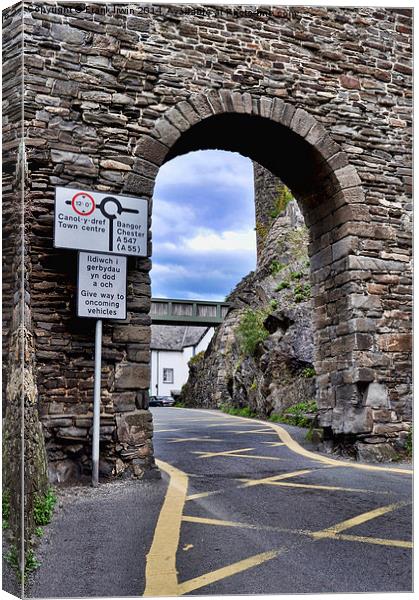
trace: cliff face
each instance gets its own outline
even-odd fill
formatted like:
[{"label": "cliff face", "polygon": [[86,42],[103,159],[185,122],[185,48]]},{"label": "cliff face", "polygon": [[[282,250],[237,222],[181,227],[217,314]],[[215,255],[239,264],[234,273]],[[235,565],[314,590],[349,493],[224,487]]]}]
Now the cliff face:
[{"label": "cliff face", "polygon": [[[307,232],[296,201],[291,199],[281,183],[259,166],[255,165],[256,226],[258,251],[258,268],[242,280],[226,300],[233,306],[224,322],[219,327],[204,355],[196,357],[190,367],[189,379],[182,392],[182,401],[189,406],[219,407],[222,403],[239,408],[248,407],[259,415],[264,416],[281,412],[289,406],[304,401],[314,401],[315,394],[312,364],[313,354],[313,339],[311,325],[311,308],[308,259],[307,254]],[[257,217],[263,212],[265,216],[263,221]]]}]

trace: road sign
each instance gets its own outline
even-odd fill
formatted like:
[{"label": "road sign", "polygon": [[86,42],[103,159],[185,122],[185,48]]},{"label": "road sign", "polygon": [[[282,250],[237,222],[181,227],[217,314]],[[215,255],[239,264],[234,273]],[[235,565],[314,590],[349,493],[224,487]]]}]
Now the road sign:
[{"label": "road sign", "polygon": [[57,187],[55,201],[54,238],[54,246],[58,248],[65,248],[106,252],[122,255],[147,256],[147,211],[148,203],[146,199],[69,188]]},{"label": "road sign", "polygon": [[78,259],[78,292],[77,313],[78,317],[88,317],[98,319],[115,319],[122,320],[126,319],[126,291],[127,257],[111,254],[103,254],[87,252],[79,252]]}]

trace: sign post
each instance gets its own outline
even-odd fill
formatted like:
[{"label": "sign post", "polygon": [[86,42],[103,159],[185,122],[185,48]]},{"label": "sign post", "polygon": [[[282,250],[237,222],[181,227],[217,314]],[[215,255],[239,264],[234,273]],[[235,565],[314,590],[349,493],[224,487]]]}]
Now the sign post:
[{"label": "sign post", "polygon": [[147,256],[148,203],[146,199],[105,194],[99,192],[56,187],[54,233],[54,247],[79,250],[78,263],[77,317],[96,318],[92,450],[92,485],[96,487],[99,483],[100,403],[101,395],[102,330],[102,319],[126,320],[126,298],[127,256]]},{"label": "sign post", "polygon": [[101,385],[102,326],[102,318],[126,320],[126,288],[127,258],[123,256],[79,251],[78,256],[78,277],[77,316],[81,317],[96,318],[95,337],[94,397],[93,408],[92,455],[92,485],[97,486],[99,482],[100,413]]},{"label": "sign post", "polygon": [[98,319],[96,322],[95,333],[95,357],[94,380],[94,392],[93,415],[92,451],[92,485],[96,487],[99,483],[99,458],[100,424],[100,410],[101,388],[101,366],[102,344],[102,320]]}]

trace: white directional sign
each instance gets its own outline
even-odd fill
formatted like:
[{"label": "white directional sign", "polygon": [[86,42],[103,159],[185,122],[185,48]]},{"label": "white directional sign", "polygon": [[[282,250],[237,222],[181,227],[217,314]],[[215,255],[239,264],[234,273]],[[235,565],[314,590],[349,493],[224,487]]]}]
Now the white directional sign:
[{"label": "white directional sign", "polygon": [[78,273],[78,297],[77,316],[82,317],[88,317],[98,319],[117,319],[122,320],[126,319],[126,284],[127,258],[123,256],[85,252],[79,252]]},{"label": "white directional sign", "polygon": [[54,231],[54,246],[58,248],[67,248],[112,253],[122,255],[147,256],[147,200],[138,198],[69,188],[56,187]]}]

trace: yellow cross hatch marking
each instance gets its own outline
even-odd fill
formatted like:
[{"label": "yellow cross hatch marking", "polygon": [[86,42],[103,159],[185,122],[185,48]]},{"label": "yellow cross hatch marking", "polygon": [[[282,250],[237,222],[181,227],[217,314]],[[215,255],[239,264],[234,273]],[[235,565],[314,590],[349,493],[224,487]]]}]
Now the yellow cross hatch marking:
[{"label": "yellow cross hatch marking", "polygon": [[[250,423],[248,418],[228,415],[227,419],[241,421],[242,425],[253,426],[258,426],[269,427],[275,430],[281,441],[292,451],[311,460],[332,466],[358,469],[372,471],[384,472],[407,475],[413,475],[412,469],[408,469],[389,467],[385,467],[367,464],[351,462],[347,462],[330,458],[310,451],[304,448],[294,440],[288,432],[282,427],[276,424],[268,422],[264,422],[259,420],[253,420]],[[232,423],[226,423],[215,426],[231,425]],[[208,415],[208,412],[198,409],[194,410],[204,412]]]},{"label": "yellow cross hatch marking", "polygon": [[312,533],[314,538],[319,539],[332,537],[346,530],[393,511],[404,506],[411,504],[409,501],[402,501],[401,502],[395,503],[366,512],[351,518],[320,531]]},{"label": "yellow cross hatch marking", "polygon": [[266,442],[261,442],[262,444],[267,445],[270,447],[277,447],[286,445],[282,442],[273,442],[270,441]]},{"label": "yellow cross hatch marking", "polygon": [[370,537],[353,535],[337,534],[331,534],[320,538],[317,533],[309,530],[290,529],[272,526],[266,526],[247,523],[227,521],[190,516],[183,516],[182,520],[186,522],[205,525],[227,527],[235,527],[255,530],[274,531],[282,533],[286,533],[306,536],[310,537],[315,541],[321,539],[328,538],[343,541],[348,541],[364,543],[369,543],[375,545],[381,545],[393,547],[400,547],[409,549],[413,548],[413,543],[409,541]]},{"label": "yellow cross hatch marking", "polygon": [[168,443],[190,442],[222,442],[223,440],[211,438],[209,436],[208,438],[204,437],[205,438],[172,438]]},{"label": "yellow cross hatch marking", "polygon": [[274,550],[255,555],[227,566],[182,583],[178,584],[178,596],[192,591],[233,575],[244,571],[261,564],[278,556],[281,552],[281,550]]},{"label": "yellow cross hatch marking", "polygon": [[244,482],[240,487],[247,488],[245,487],[250,487],[259,485],[270,484],[270,483],[302,475],[312,472],[312,469],[304,469],[306,470],[301,470],[293,472],[286,473],[265,478],[256,480],[248,479],[240,480]]},{"label": "yellow cross hatch marking", "polygon": [[264,429],[256,429],[256,430],[232,431],[228,431],[225,433],[244,434],[259,434],[276,435],[275,431]]},{"label": "yellow cross hatch marking", "polygon": [[238,453],[245,452],[255,450],[255,448],[246,448],[242,449],[220,452],[212,452],[192,451],[193,454],[199,455],[199,458],[210,458],[222,456],[233,457],[245,458],[265,460],[273,460],[278,461],[283,459],[276,457],[269,457],[265,456],[242,454]]}]

